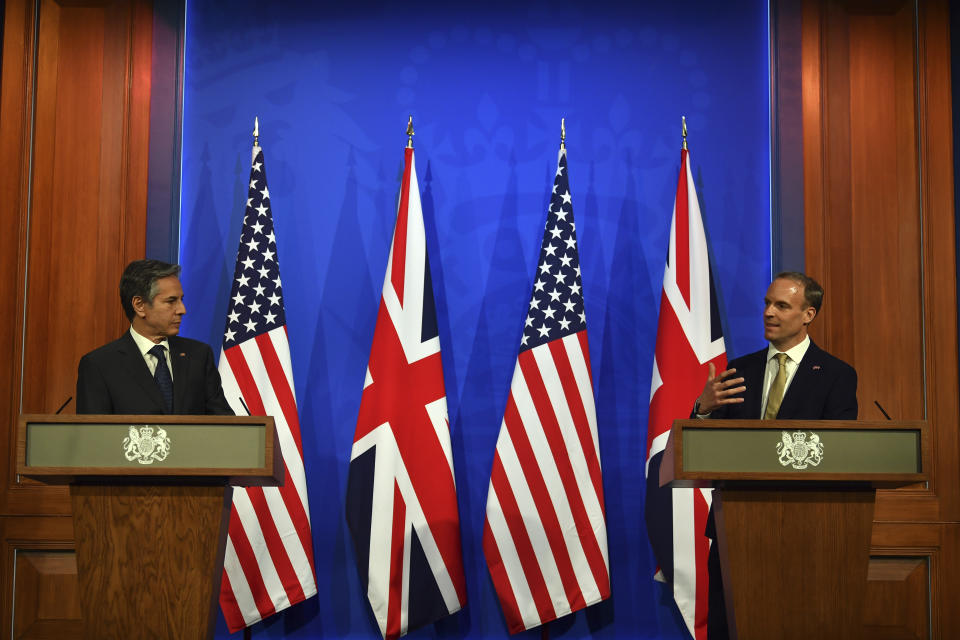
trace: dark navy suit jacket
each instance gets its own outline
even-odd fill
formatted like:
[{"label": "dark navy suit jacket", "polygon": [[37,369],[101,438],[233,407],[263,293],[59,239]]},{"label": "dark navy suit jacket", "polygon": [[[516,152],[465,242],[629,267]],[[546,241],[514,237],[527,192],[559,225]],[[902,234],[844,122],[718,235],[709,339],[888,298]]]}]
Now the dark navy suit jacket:
[{"label": "dark navy suit jacket", "polygon": [[[77,390],[77,414],[165,414],[162,395],[135,341],[128,331],[122,337],[83,356],[78,367]],[[173,413],[199,415],[235,415],[224,397],[220,377],[214,364],[212,351],[208,345],[195,340],[176,336],[169,338],[174,386]]]},{"label": "dark navy suit jacket", "polygon": [[[853,367],[824,351],[811,341],[783,398],[777,419],[826,420],[855,420],[859,414],[856,395],[857,375]],[[760,415],[767,351],[764,349],[730,361],[728,367],[738,371],[730,377],[743,377],[746,388],[743,403],[725,405],[711,414],[710,419],[761,419]]]}]

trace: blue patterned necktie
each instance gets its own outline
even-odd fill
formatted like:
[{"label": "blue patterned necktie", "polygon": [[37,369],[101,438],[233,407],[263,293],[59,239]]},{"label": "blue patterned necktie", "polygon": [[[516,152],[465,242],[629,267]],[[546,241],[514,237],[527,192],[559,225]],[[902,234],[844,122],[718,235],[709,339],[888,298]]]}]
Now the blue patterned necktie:
[{"label": "blue patterned necktie", "polygon": [[158,344],[151,348],[148,352],[157,358],[157,364],[154,375],[154,378],[160,390],[164,400],[164,409],[167,414],[172,414],[173,408],[173,385],[172,378],[167,363],[165,355],[166,350],[164,346]]}]

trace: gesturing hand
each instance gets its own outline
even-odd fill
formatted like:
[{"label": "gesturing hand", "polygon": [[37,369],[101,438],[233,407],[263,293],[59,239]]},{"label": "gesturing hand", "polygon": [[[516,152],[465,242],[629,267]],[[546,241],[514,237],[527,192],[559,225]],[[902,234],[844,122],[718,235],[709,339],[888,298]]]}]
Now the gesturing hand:
[{"label": "gesturing hand", "polygon": [[740,377],[734,378],[728,377],[736,373],[736,369],[728,369],[717,375],[715,365],[711,362],[709,366],[709,374],[703,391],[698,399],[697,413],[702,415],[711,413],[724,405],[743,402],[743,397],[736,395],[743,393],[746,388],[743,384],[744,378]]}]

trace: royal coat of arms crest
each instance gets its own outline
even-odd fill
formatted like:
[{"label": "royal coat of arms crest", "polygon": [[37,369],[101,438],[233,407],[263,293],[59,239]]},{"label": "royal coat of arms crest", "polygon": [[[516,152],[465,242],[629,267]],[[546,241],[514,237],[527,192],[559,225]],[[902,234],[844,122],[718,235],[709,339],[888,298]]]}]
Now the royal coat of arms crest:
[{"label": "royal coat of arms crest", "polygon": [[128,436],[124,438],[123,443],[124,455],[129,462],[134,460],[143,465],[151,464],[155,461],[161,462],[168,456],[170,449],[170,439],[163,428],[158,428],[156,436],[153,428],[148,426],[141,426],[138,431],[136,427],[130,426]]},{"label": "royal coat of arms crest", "polygon": [[782,431],[782,441],[777,444],[777,452],[782,466],[791,466],[795,469],[801,470],[811,466],[818,466],[822,459],[824,448],[818,435],[811,432],[808,441],[806,432],[800,431],[793,432],[792,436],[788,431]]}]

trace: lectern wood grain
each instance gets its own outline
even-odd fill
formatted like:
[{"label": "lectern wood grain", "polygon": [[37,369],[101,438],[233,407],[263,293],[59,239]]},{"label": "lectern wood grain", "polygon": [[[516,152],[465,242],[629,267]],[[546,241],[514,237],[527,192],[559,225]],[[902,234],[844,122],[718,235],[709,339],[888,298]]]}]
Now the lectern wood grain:
[{"label": "lectern wood grain", "polygon": [[131,485],[74,484],[71,488],[78,569],[82,602],[85,613],[85,638],[92,640],[155,638],[183,640],[212,638],[222,570],[219,560],[223,555],[233,489],[225,486]]},{"label": "lectern wood grain", "polygon": [[725,488],[715,491],[713,504],[723,567],[724,590],[729,620],[736,619],[736,630],[731,624],[731,637],[740,640],[805,640],[810,638],[847,640],[863,637],[863,611],[875,492],[868,487],[863,490],[839,490],[809,491],[786,488],[740,490]]}]

